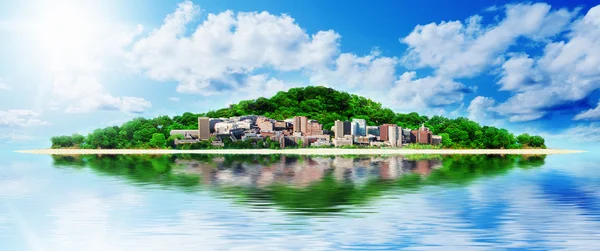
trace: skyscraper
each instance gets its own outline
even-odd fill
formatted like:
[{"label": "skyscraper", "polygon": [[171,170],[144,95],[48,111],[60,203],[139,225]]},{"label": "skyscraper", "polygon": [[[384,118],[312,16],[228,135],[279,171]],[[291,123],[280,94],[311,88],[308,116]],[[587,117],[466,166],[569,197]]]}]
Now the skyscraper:
[{"label": "skyscraper", "polygon": [[337,120],[336,122],[335,120],[334,132],[335,138],[342,138],[344,135],[344,128],[345,122],[339,121],[341,120]]},{"label": "skyscraper", "polygon": [[353,121],[352,123],[351,121],[351,135],[353,136],[358,135],[358,123]]},{"label": "skyscraper", "polygon": [[366,136],[366,120],[364,119],[353,119],[352,121],[353,123],[357,123],[356,134],[356,135],[361,136]]},{"label": "skyscraper", "polygon": [[293,132],[301,132],[304,134],[308,133],[307,132],[307,124],[308,120],[307,117],[303,116],[295,116],[293,120]]},{"label": "skyscraper", "polygon": [[208,117],[199,117],[198,120],[198,125],[199,139],[202,140],[208,140],[210,137],[210,122]]},{"label": "skyscraper", "polygon": [[344,121],[343,124],[343,134],[340,136],[343,137],[345,135],[351,135],[351,122],[347,121]]}]

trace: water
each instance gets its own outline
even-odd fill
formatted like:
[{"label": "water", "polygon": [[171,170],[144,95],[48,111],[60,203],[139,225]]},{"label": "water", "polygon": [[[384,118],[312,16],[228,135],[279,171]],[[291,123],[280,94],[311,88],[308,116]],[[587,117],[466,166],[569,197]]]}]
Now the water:
[{"label": "water", "polygon": [[597,163],[600,158],[590,154],[539,156],[411,156],[377,157],[344,156],[334,157],[266,156],[112,156],[56,157],[7,153],[0,158],[0,250],[336,250],[505,250],[597,250],[600,246],[600,174]]}]

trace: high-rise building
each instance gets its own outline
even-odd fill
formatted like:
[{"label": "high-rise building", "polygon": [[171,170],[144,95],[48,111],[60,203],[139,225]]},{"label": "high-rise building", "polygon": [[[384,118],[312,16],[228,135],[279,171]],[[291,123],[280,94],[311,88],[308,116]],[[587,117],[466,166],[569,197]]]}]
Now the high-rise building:
[{"label": "high-rise building", "polygon": [[343,137],[345,135],[351,135],[351,122],[348,121],[344,121],[343,124],[343,134],[339,137]]},{"label": "high-rise building", "polygon": [[346,123],[339,120],[336,120],[334,126],[334,134],[335,138],[342,138],[344,135],[344,124]]},{"label": "high-rise building", "polygon": [[366,120],[364,119],[353,119],[352,121],[353,123],[357,123],[356,134],[356,135],[361,136],[366,136]]},{"label": "high-rise building", "polygon": [[402,146],[402,128],[395,125],[391,125],[393,126],[388,126],[388,141],[392,147],[398,147]]},{"label": "high-rise building", "polygon": [[207,117],[199,117],[198,120],[198,129],[199,139],[202,140],[208,140],[210,137],[210,125],[209,118]]},{"label": "high-rise building", "polygon": [[293,132],[301,132],[305,134],[307,131],[307,124],[308,120],[307,117],[303,116],[295,116],[293,119]]},{"label": "high-rise building", "polygon": [[353,121],[352,123],[351,121],[351,135],[353,136],[358,135],[358,123]]},{"label": "high-rise building", "polygon": [[384,124],[380,126],[380,140],[383,141],[388,141],[388,127],[393,126],[397,126],[394,124]]}]

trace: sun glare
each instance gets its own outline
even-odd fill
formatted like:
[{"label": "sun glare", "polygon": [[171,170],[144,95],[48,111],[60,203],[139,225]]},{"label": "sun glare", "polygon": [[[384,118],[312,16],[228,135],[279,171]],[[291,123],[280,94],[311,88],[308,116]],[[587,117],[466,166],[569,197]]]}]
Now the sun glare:
[{"label": "sun glare", "polygon": [[89,56],[94,49],[94,42],[100,38],[96,35],[102,24],[98,18],[98,14],[91,11],[89,7],[78,5],[75,3],[62,3],[58,4],[54,4],[41,7],[34,17],[32,24],[34,37],[44,58],[46,66],[52,71],[59,71],[66,67],[69,67],[86,63],[84,58]]}]

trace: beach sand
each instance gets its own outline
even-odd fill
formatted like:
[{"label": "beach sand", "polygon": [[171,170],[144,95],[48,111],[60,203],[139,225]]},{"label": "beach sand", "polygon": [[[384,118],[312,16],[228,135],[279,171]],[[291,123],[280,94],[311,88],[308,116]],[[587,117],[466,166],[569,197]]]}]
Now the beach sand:
[{"label": "beach sand", "polygon": [[562,154],[581,153],[587,151],[577,150],[551,149],[466,149],[462,150],[450,149],[408,149],[404,148],[394,149],[351,149],[329,148],[304,148],[302,149],[280,149],[276,150],[268,149],[223,149],[201,150],[180,150],[158,149],[52,149],[20,150],[14,152],[34,154],[59,155],[80,155],[91,154],[114,155],[124,154],[129,155],[150,155],[173,154],[256,154],[260,155],[277,154],[304,155],[396,155],[419,154],[440,154],[444,155],[463,154],[514,154],[537,155]]}]

